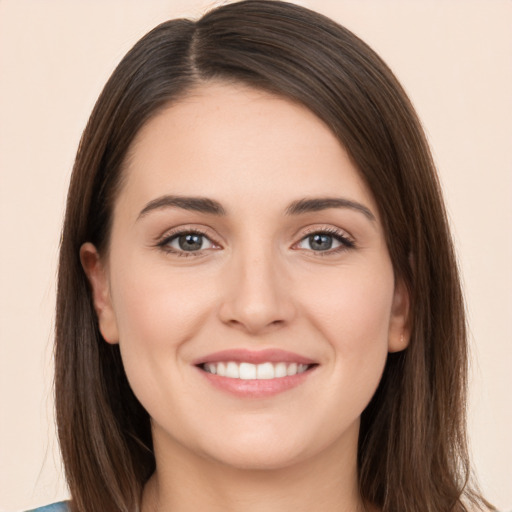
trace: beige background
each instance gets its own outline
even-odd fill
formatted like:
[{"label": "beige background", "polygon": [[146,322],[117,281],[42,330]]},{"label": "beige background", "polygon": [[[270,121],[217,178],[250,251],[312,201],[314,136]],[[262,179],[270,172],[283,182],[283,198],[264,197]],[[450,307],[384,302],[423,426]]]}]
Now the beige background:
[{"label": "beige background", "polygon": [[[0,431],[0,512],[19,510],[67,497],[55,436],[51,388],[52,376],[51,352],[57,247],[67,184],[79,137],[99,91],[118,61],[137,39],[159,22],[178,15],[197,16],[212,1],[138,1],[0,0]],[[501,509],[512,508],[512,265],[512,2],[505,0],[417,0],[413,1],[371,0],[298,1],[335,18],[373,46],[396,72],[415,104],[430,139],[441,176],[460,257],[471,326],[473,358],[470,409],[470,433],[475,465],[485,492]]]}]

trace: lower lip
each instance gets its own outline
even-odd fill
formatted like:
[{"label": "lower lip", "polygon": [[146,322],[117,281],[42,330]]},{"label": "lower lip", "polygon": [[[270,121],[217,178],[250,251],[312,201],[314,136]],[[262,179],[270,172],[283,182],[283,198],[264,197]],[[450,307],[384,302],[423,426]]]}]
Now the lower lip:
[{"label": "lower lip", "polygon": [[248,380],[224,377],[207,372],[198,367],[198,371],[215,387],[223,391],[239,397],[248,398],[264,398],[273,396],[296,387],[303,383],[309,377],[316,367],[316,365],[304,372],[290,376],[271,379],[263,379],[259,380],[253,379]]}]

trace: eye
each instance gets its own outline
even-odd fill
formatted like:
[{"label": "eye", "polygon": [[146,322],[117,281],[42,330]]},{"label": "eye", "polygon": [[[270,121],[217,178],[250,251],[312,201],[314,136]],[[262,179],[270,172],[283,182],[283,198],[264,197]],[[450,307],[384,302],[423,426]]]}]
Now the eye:
[{"label": "eye", "polygon": [[164,238],[158,245],[168,252],[175,253],[178,255],[183,256],[196,255],[194,253],[209,249],[215,248],[217,246],[205,235],[207,234],[194,230],[183,231],[178,232]]},{"label": "eye", "polygon": [[316,252],[334,253],[351,248],[355,246],[354,242],[341,232],[332,230],[320,230],[309,234],[300,241],[297,245],[297,248],[309,250]]}]

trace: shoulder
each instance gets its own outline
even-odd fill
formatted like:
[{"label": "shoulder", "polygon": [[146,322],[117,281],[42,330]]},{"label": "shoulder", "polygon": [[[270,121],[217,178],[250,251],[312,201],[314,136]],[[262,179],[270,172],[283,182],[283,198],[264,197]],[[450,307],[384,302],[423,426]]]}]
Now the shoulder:
[{"label": "shoulder", "polygon": [[69,510],[67,501],[62,501],[52,504],[48,505],[27,511],[25,512],[68,512]]}]

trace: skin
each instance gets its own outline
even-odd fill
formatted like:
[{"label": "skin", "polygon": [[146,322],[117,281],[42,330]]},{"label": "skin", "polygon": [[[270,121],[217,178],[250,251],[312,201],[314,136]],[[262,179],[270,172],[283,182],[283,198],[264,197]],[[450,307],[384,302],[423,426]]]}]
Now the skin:
[{"label": "skin", "polygon": [[[360,416],[377,388],[389,351],[404,350],[408,341],[407,318],[409,302],[404,286],[395,279],[375,201],[343,147],[323,122],[305,108],[287,100],[240,85],[213,83],[201,86],[150,120],[137,135],[125,165],[125,180],[115,204],[109,253],[100,257],[92,243],[83,244],[80,258],[90,280],[101,331],[107,343],[119,343],[127,377],[136,395],[151,416],[157,469],[144,490],[143,510],[187,512],[206,508],[210,511],[347,511],[364,510],[357,488],[357,444]],[[309,357],[319,364],[301,385],[269,398],[238,398],[213,387],[192,362],[210,353],[232,348],[260,349],[278,348]],[[146,205],[166,194],[209,198],[219,202],[227,213],[221,216],[174,207],[155,208],[141,215]],[[330,208],[294,215],[284,213],[293,200],[342,196],[367,208],[373,218],[354,208]],[[206,233],[201,249],[188,257],[181,256],[176,230],[198,229]],[[308,236],[327,230],[336,232],[331,250],[319,250]]]}]

